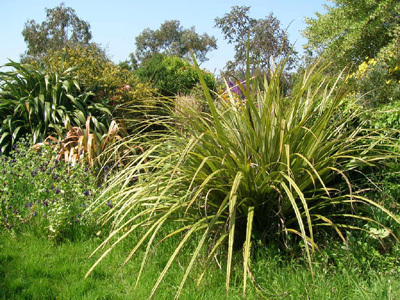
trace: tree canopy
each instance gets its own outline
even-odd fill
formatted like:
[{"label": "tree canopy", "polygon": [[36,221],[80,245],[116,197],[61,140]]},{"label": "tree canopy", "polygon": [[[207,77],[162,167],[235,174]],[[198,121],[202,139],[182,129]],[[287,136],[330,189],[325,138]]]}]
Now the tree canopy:
[{"label": "tree canopy", "polygon": [[88,45],[92,37],[89,23],[80,19],[76,14],[75,10],[69,7],[65,7],[64,3],[61,3],[60,5],[52,9],[46,8],[46,21],[43,21],[40,25],[33,20],[28,20],[26,23],[22,33],[24,40],[27,44],[28,48],[26,55],[35,58],[40,57],[51,50],[58,50],[70,45],[74,45],[81,44]]},{"label": "tree canopy", "polygon": [[178,20],[172,20],[166,21],[156,31],[149,28],[145,29],[140,35],[136,37],[136,50],[135,55],[131,55],[131,60],[134,62],[136,60],[140,62],[156,54],[162,53],[163,54],[176,56],[182,58],[188,58],[190,55],[190,48],[194,53],[199,62],[203,62],[207,60],[206,56],[208,52],[214,49],[217,49],[216,38],[205,33],[199,35],[195,30],[195,26],[188,29],[183,28]]},{"label": "tree canopy", "polygon": [[[147,82],[153,85],[161,95],[169,97],[178,95],[179,94],[189,94],[192,90],[200,81],[198,74],[195,67],[185,60],[176,56],[158,53],[147,59],[143,63],[134,73],[144,82]],[[202,71],[203,77],[207,85],[211,90],[215,90],[215,81],[213,75],[205,71]]]},{"label": "tree canopy", "polygon": [[250,63],[254,69],[263,70],[271,68],[271,59],[278,60],[289,56],[288,68],[292,67],[295,60],[295,52],[291,51],[292,47],[288,38],[287,32],[281,28],[280,21],[271,13],[263,19],[254,19],[249,16],[250,6],[233,6],[231,12],[226,14],[221,18],[215,18],[215,26],[221,29],[228,43],[233,44],[235,51],[234,61],[228,61],[226,67],[228,71],[232,71],[244,69],[246,65],[246,54],[248,47],[250,52]]},{"label": "tree canopy", "polygon": [[308,39],[308,43],[305,47],[309,50],[318,54],[324,53],[334,61],[334,66],[339,69],[349,66],[355,68],[364,61],[366,57],[377,57],[381,50],[393,43],[397,43],[400,31],[400,2],[396,0],[331,0],[332,5],[325,5],[326,14],[316,13],[316,18],[306,18],[307,28],[303,31],[303,35]]}]

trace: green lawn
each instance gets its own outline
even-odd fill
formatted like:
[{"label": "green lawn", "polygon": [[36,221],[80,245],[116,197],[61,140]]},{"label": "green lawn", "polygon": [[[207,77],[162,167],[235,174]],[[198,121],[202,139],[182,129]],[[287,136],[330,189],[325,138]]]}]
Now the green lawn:
[{"label": "green lawn", "polygon": [[[126,241],[102,262],[98,266],[88,279],[84,279],[85,274],[96,259],[88,257],[102,239],[89,239],[84,241],[64,242],[58,245],[54,245],[46,239],[29,235],[12,236],[8,233],[2,233],[0,237],[0,299],[146,299],[165,263],[167,255],[163,255],[162,248],[150,262],[137,288],[134,287],[137,272],[140,266],[140,260],[134,260],[121,269],[121,265],[130,248],[130,242]],[[285,261],[270,249],[258,253],[252,265],[252,269],[257,281],[267,292],[260,295],[253,287],[249,289],[247,299],[396,299],[400,299],[400,272],[396,266],[388,264],[386,268],[382,262],[375,264],[370,261],[360,265],[356,258],[347,259],[343,256],[335,262],[316,259],[314,279],[301,259]],[[207,275],[204,283],[196,290],[194,280],[189,281],[180,299],[242,299],[241,274],[238,270],[236,277],[235,270],[241,269],[241,265],[234,265],[233,286],[227,297],[224,288],[224,270],[215,269]],[[175,266],[153,299],[173,299],[183,273],[180,266]],[[390,258],[395,259],[393,252]]]}]

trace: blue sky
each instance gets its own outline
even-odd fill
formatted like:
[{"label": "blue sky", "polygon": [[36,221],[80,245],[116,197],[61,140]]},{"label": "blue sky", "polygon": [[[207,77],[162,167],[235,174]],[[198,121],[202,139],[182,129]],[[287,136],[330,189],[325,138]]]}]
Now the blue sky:
[{"label": "blue sky", "polygon": [[156,29],[166,20],[179,20],[184,28],[195,26],[197,32],[201,34],[205,32],[216,37],[218,41],[218,49],[208,53],[209,62],[204,62],[202,66],[213,72],[217,72],[234,56],[233,46],[226,43],[219,28],[214,28],[214,19],[228,13],[234,5],[241,5],[251,6],[250,16],[254,18],[263,18],[271,12],[281,21],[282,28],[286,28],[290,24],[288,31],[290,41],[296,44],[296,50],[301,50],[306,41],[299,32],[306,27],[303,17],[313,17],[315,12],[324,12],[323,4],[330,4],[324,0],[260,0],[244,1],[210,0],[193,1],[187,0],[166,0],[162,1],[150,0],[131,1],[125,0],[99,0],[95,1],[83,0],[60,0],[56,1],[48,0],[0,0],[1,9],[0,26],[0,66],[9,61],[7,59],[18,60],[20,54],[25,52],[26,46],[21,33],[27,20],[32,19],[39,23],[45,20],[45,8],[54,8],[62,2],[75,10],[78,17],[90,23],[94,42],[98,43],[107,48],[108,53],[115,62],[124,61],[135,48],[135,38],[146,28]]}]

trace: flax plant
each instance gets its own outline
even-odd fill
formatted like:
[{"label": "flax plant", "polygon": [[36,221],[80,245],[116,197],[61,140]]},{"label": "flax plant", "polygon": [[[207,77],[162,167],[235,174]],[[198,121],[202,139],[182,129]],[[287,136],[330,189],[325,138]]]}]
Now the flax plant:
[{"label": "flax plant", "polygon": [[11,61],[4,66],[11,67],[12,71],[0,72],[0,114],[2,118],[0,125],[0,152],[8,152],[18,139],[27,134],[31,134],[33,143],[41,142],[50,134],[58,132],[66,132],[69,126],[76,126],[80,127],[85,124],[87,116],[91,115],[97,129],[106,132],[111,118],[111,112],[103,104],[94,102],[94,93],[82,91],[77,80],[71,75],[72,69],[60,69],[59,73],[46,70],[43,68]]},{"label": "flax plant", "polygon": [[144,253],[136,285],[153,250],[162,242],[173,237],[179,237],[176,245],[149,295],[152,298],[166,274],[184,251],[191,247],[191,256],[185,267],[181,282],[176,294],[178,298],[187,279],[196,275],[198,285],[217,254],[225,255],[226,289],[230,287],[234,256],[239,253],[243,255],[243,293],[245,297],[248,278],[254,280],[251,270],[251,249],[255,241],[273,242],[283,247],[291,243],[301,244],[312,273],[312,255],[318,248],[320,232],[336,232],[346,245],[345,233],[349,228],[365,230],[357,225],[360,221],[382,226],[367,215],[359,213],[364,206],[375,206],[397,222],[400,222],[390,211],[365,197],[352,185],[348,172],[363,166],[379,165],[396,155],[385,148],[391,142],[382,138],[377,132],[366,130],[354,120],[361,111],[345,97],[346,93],[339,86],[339,79],[330,83],[320,75],[325,67],[315,66],[305,72],[299,84],[288,97],[283,95],[280,80],[284,67],[282,63],[275,68],[268,80],[264,80],[262,88],[257,88],[247,73],[246,88],[238,82],[246,98],[239,108],[233,95],[229,94],[230,101],[216,99],[215,103],[200,74],[209,110],[202,112],[183,105],[176,119],[180,126],[164,121],[168,133],[149,140],[144,152],[132,158],[131,163],[111,181],[109,187],[90,209],[94,209],[112,201],[115,206],[102,217],[103,222],[112,222],[112,231],[94,253],[103,252],[86,276],[126,237],[137,232],[138,239],[124,263],[137,256],[140,248]]}]

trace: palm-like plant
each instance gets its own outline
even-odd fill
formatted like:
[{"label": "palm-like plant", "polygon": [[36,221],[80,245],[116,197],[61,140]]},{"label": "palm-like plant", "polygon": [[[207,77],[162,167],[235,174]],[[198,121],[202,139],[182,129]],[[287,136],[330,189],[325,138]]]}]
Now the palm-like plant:
[{"label": "palm-like plant", "polygon": [[2,120],[0,131],[0,148],[3,153],[23,135],[28,133],[32,135],[33,143],[43,141],[49,134],[57,132],[65,132],[69,126],[81,126],[85,124],[88,115],[92,115],[99,130],[106,132],[111,114],[109,110],[101,104],[93,102],[93,94],[88,92],[82,92],[77,81],[71,75],[71,69],[61,70],[60,74],[49,72],[43,69],[10,61],[6,66],[14,70],[0,73],[0,113]]},{"label": "palm-like plant", "polygon": [[[298,236],[312,269],[311,259],[313,251],[318,248],[318,233],[327,227],[336,232],[346,244],[344,229],[358,228],[355,221],[376,222],[368,216],[357,213],[366,205],[376,207],[398,222],[397,218],[388,210],[363,196],[350,182],[348,172],[362,166],[379,164],[394,156],[384,145],[390,143],[375,132],[366,130],[353,121],[359,112],[358,108],[345,100],[344,94],[335,81],[330,89],[324,82],[315,82],[324,68],[315,66],[304,75],[298,86],[287,99],[281,93],[280,80],[284,65],[276,67],[269,81],[264,82],[263,91],[249,86],[251,81],[248,76],[246,89],[241,86],[246,99],[239,109],[232,95],[227,105],[215,105],[203,80],[210,113],[201,113],[186,106],[176,118],[182,118],[186,131],[178,130],[169,125],[170,132],[156,140],[151,140],[147,151],[133,158],[131,163],[111,183],[103,198],[98,199],[94,206],[113,200],[114,207],[104,216],[104,221],[113,222],[113,231],[97,250],[108,244],[107,249],[88,273],[125,237],[135,231],[145,229],[128,257],[126,263],[143,246],[145,253],[138,280],[150,255],[150,250],[163,240],[177,235],[181,237],[153,288],[151,298],[174,261],[191,240],[196,238],[196,244],[177,293],[178,297],[197,260],[203,260],[204,273],[216,252],[226,248],[226,288],[229,290],[233,253],[243,247],[243,281],[245,294],[251,259],[250,250],[255,235],[264,240],[287,243],[287,236]],[[106,194],[117,186],[118,193]],[[203,272],[198,279],[199,284],[204,276]]]}]

